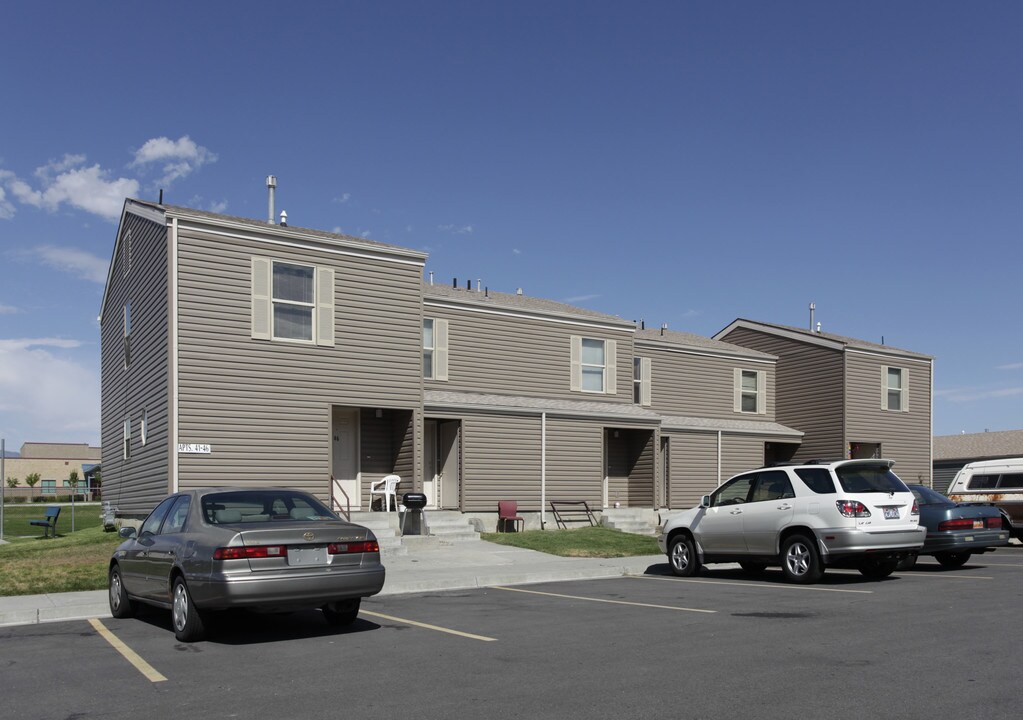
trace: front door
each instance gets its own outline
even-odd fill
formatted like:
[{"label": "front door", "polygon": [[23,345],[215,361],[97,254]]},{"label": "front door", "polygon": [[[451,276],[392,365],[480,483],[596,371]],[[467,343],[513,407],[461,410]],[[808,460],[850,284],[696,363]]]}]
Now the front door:
[{"label": "front door", "polygon": [[332,493],[334,502],[343,509],[361,510],[361,491],[358,466],[359,430],[359,410],[350,408],[334,408],[332,415],[332,473],[334,480],[332,484]]},{"label": "front door", "polygon": [[461,425],[460,421],[447,421],[438,424],[438,464],[439,468],[438,481],[439,496],[437,502],[439,507],[446,509],[460,509],[459,486],[460,482],[460,455]]},{"label": "front door", "polygon": [[424,424],[424,474],[423,491],[427,498],[427,508],[434,509],[438,507],[438,490],[440,477],[438,457],[438,423],[434,420],[426,420]]}]

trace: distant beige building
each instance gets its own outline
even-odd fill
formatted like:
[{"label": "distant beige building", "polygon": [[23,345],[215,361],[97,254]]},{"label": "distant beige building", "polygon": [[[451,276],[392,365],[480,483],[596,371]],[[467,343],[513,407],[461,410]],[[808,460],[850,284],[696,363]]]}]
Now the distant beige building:
[{"label": "distant beige building", "polygon": [[[76,471],[81,482],[100,464],[101,448],[89,446],[85,443],[50,443],[26,442],[21,446],[19,458],[5,458],[5,479],[12,478],[19,480],[19,485],[14,489],[4,486],[8,496],[15,494],[53,494],[68,485],[69,478],[72,470]],[[26,476],[37,472],[40,476],[40,481],[32,491],[25,483]],[[85,488],[84,481],[78,488]]]}]

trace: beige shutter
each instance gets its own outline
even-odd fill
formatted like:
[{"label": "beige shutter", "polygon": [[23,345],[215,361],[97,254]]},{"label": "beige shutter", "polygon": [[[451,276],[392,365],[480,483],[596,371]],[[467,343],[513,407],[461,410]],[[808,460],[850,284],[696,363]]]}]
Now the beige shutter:
[{"label": "beige shutter", "polygon": [[434,319],[434,338],[433,365],[434,379],[440,381],[448,381],[448,320]]},{"label": "beige shutter", "polygon": [[901,370],[902,389],[901,396],[900,410],[904,412],[909,412],[909,371],[907,367]]},{"label": "beige shutter", "polygon": [[608,339],[605,343],[605,393],[612,395],[617,394],[617,364],[616,341]]},{"label": "beige shutter", "polygon": [[640,358],[641,373],[640,392],[640,405],[649,407],[652,403],[652,378],[651,374],[652,368],[652,362],[650,358]]},{"label": "beige shutter", "polygon": [[888,403],[888,366],[881,366],[881,410],[889,410]]},{"label": "beige shutter", "polygon": [[570,391],[581,391],[581,346],[582,340],[581,336],[572,335],[570,339]]},{"label": "beige shutter", "polygon": [[334,347],[334,271],[330,268],[316,268],[316,345]]},{"label": "beige shutter", "polygon": [[766,371],[757,371],[757,414],[766,414],[767,397],[766,378]]},{"label": "beige shutter", "polygon": [[742,412],[742,406],[741,402],[742,394],[742,373],[741,368],[734,368],[733,373],[733,408],[734,412]]},{"label": "beige shutter", "polygon": [[270,259],[254,257],[251,260],[251,335],[252,339],[271,340],[271,279],[272,265]]}]

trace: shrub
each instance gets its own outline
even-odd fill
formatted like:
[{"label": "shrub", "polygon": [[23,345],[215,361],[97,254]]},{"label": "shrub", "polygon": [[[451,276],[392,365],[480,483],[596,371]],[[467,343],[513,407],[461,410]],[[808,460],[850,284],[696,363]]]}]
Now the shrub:
[{"label": "shrub", "polygon": [[7,486],[13,489],[17,487],[20,483],[19,478],[9,477],[6,480]]}]

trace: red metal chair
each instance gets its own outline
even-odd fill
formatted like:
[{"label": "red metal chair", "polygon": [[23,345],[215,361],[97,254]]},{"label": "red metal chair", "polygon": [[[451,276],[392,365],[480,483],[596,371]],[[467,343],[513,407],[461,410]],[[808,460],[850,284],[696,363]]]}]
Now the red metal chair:
[{"label": "red metal chair", "polygon": [[500,533],[503,525],[505,533],[507,530],[507,524],[509,521],[513,523],[513,527],[518,531],[524,530],[524,518],[517,515],[517,501],[511,500],[499,501],[499,512],[497,529]]}]

